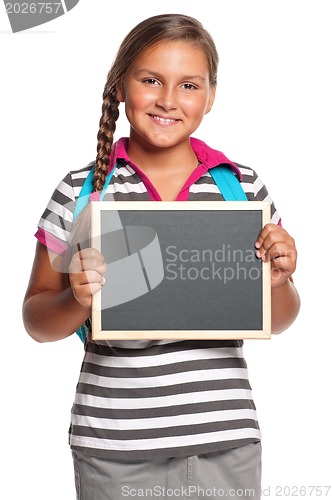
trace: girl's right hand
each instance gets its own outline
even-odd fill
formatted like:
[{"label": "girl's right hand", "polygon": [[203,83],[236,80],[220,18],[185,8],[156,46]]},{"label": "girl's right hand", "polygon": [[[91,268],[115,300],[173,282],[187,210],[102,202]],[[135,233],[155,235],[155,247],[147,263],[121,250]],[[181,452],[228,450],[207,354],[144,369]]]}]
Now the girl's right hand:
[{"label": "girl's right hand", "polygon": [[92,295],[99,291],[105,282],[104,275],[106,271],[106,264],[103,255],[97,250],[93,248],[87,248],[77,252],[72,258],[69,268],[69,278],[74,297],[84,308],[91,308],[92,302]]}]

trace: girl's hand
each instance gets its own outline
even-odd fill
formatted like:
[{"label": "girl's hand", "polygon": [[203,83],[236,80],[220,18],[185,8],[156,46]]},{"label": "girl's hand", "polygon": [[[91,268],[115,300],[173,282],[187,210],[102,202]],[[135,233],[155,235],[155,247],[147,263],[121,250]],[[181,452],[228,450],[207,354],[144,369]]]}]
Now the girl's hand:
[{"label": "girl's hand", "polygon": [[92,295],[99,291],[105,282],[104,275],[106,271],[106,266],[103,255],[98,250],[91,248],[87,248],[77,252],[72,259],[69,268],[69,278],[74,297],[83,307],[90,308],[92,304]]},{"label": "girl's hand", "polygon": [[274,288],[282,285],[289,279],[296,268],[297,253],[294,239],[289,235],[285,229],[275,224],[270,223],[265,226],[259,236],[255,244],[257,257],[262,259],[264,262],[269,261],[271,262],[271,286]]}]

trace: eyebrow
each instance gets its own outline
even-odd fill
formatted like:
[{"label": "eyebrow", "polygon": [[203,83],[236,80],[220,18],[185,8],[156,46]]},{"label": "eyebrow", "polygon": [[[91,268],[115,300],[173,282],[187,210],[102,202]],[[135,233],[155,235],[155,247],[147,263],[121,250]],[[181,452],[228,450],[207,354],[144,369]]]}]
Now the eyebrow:
[{"label": "eyebrow", "polygon": [[[154,75],[158,78],[162,78],[162,75],[155,71],[147,68],[138,68],[135,72],[135,74],[139,75],[141,73],[145,73],[149,74]],[[180,78],[183,80],[193,80],[197,79],[202,81],[205,82],[206,80],[207,79],[200,75],[185,75]]]}]

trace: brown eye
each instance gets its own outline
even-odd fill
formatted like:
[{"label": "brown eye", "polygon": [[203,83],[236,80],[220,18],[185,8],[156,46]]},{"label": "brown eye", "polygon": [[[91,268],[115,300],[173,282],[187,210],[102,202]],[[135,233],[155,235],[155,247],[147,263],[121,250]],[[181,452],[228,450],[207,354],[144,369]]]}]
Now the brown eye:
[{"label": "brown eye", "polygon": [[184,85],[183,83],[183,87],[186,91],[187,90],[198,89],[196,88],[198,87],[193,84],[189,83],[185,83]]},{"label": "brown eye", "polygon": [[149,79],[145,79],[144,78],[143,83],[146,83],[150,85],[159,85],[159,83],[156,79],[152,78],[147,78]]}]

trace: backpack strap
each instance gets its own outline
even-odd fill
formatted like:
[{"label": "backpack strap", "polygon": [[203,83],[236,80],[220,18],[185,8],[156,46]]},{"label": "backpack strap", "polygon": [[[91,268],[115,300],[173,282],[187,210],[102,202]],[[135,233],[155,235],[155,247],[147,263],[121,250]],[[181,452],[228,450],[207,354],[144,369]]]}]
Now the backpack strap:
[{"label": "backpack strap", "polygon": [[76,331],[76,333],[82,342],[83,344],[85,341],[88,329],[86,325],[84,324],[83,323]]},{"label": "backpack strap", "polygon": [[[89,203],[90,196],[93,191],[93,180],[95,168],[94,166],[90,171],[86,179],[85,180],[78,197],[75,208],[73,216],[74,221],[80,213],[85,207]],[[107,190],[109,184],[116,168],[117,168],[117,163],[112,171],[106,176],[105,183],[102,191],[100,194],[100,200],[102,201],[104,197]]]},{"label": "backpack strap", "polygon": [[221,164],[209,170],[211,176],[215,182],[225,201],[248,201],[247,197],[236,175],[232,171],[231,169],[226,166]]}]

